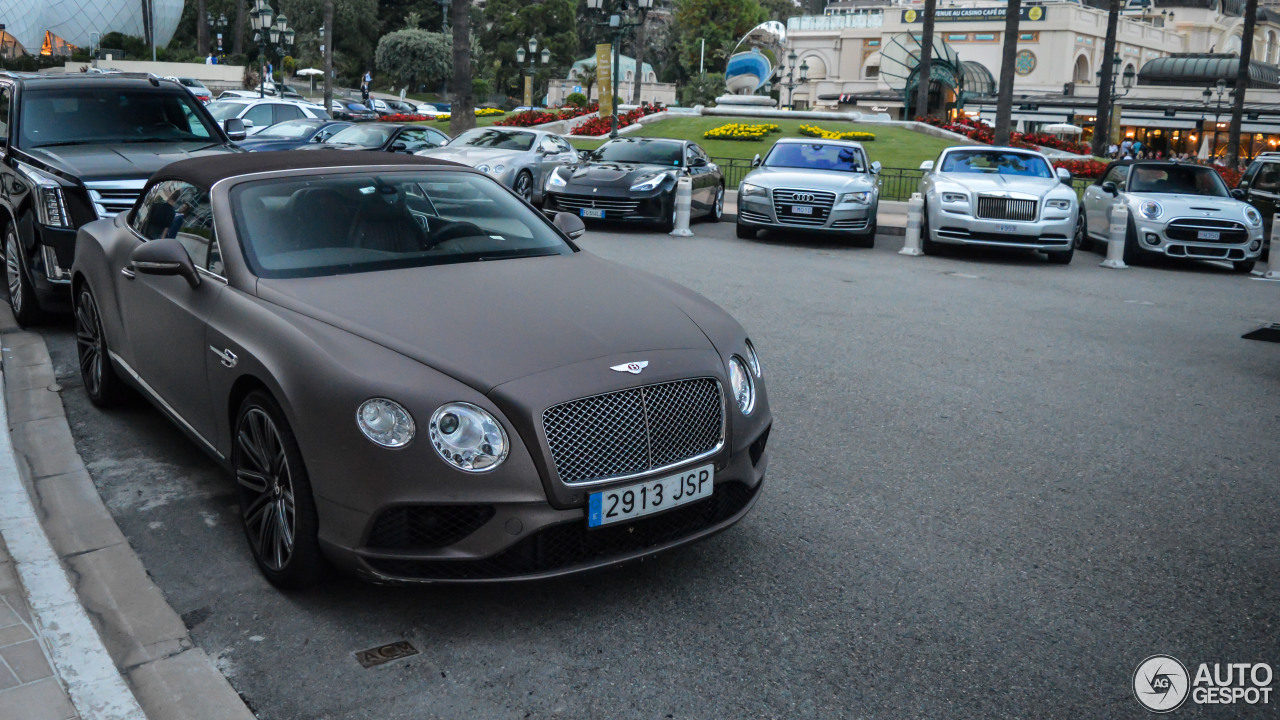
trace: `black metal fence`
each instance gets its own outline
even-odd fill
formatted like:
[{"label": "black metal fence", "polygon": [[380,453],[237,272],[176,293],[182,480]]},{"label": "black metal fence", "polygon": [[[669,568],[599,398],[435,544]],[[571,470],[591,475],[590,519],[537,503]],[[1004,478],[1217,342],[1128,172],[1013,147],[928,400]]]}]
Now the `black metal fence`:
[{"label": "black metal fence", "polygon": [[[908,168],[882,168],[878,177],[880,188],[880,199],[890,201],[907,201],[918,188],[923,170]],[[736,190],[741,181],[752,169],[751,160],[739,158],[711,158],[723,172],[727,189]],[[1072,178],[1072,186],[1078,196],[1082,196],[1084,189],[1094,181],[1086,178]]]}]

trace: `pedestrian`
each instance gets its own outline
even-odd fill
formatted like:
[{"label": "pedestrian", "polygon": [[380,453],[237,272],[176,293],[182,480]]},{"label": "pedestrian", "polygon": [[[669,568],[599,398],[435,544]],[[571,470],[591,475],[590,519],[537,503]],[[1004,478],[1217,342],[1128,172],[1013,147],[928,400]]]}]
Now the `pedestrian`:
[{"label": "pedestrian", "polygon": [[1118,146],[1114,142],[1109,145],[1108,152],[1108,157],[1113,159],[1117,157],[1119,150]]},{"label": "pedestrian", "polygon": [[1120,152],[1127,157],[1130,156],[1133,148],[1133,143],[1130,139],[1126,137],[1121,143],[1120,148]]},{"label": "pedestrian", "polygon": [[216,63],[214,56],[211,51],[207,56],[205,64],[211,65]]},{"label": "pedestrian", "polygon": [[368,104],[372,80],[371,70],[367,70],[362,79],[360,90],[362,98],[366,105]]}]

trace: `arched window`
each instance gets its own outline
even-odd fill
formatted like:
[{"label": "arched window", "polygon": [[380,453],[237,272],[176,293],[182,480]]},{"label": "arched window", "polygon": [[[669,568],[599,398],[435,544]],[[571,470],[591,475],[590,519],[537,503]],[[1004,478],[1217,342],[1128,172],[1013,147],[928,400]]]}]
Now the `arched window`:
[{"label": "arched window", "polygon": [[629,81],[628,82],[633,80],[634,75],[633,71],[628,70],[625,74],[625,81]]},{"label": "arched window", "polygon": [[1088,60],[1086,56],[1082,54],[1076,60],[1073,72],[1073,82],[1078,85],[1085,85],[1090,84],[1091,76]]},{"label": "arched window", "polygon": [[821,80],[827,78],[827,71],[825,63],[823,59],[817,55],[813,55],[802,58],[802,64],[807,64],[807,78],[811,80]]}]

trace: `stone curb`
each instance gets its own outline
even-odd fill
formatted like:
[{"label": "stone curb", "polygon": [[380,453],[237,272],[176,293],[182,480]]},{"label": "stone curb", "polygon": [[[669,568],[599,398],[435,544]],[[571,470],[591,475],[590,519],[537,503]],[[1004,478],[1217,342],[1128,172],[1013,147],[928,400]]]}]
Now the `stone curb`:
[{"label": "stone curb", "polygon": [[[4,397],[0,415],[9,431],[0,443],[0,524],[58,674],[83,720],[254,720],[254,716],[205,652],[195,646],[184,624],[147,573],[103,503],[75,447],[58,392],[52,364],[42,337],[36,333],[16,331],[8,306],[0,306],[0,341],[2,345]],[[9,509],[26,505],[26,513]]]}]

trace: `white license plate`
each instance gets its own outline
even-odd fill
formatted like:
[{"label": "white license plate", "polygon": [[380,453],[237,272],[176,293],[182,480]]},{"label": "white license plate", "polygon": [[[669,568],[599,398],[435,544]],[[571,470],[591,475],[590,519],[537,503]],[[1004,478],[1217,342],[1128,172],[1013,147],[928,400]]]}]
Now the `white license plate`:
[{"label": "white license plate", "polygon": [[633,485],[616,488],[590,494],[588,498],[588,527],[597,527],[652,514],[711,496],[713,492],[714,478],[714,466],[710,464],[673,475]]},{"label": "white license plate", "polygon": [[1210,231],[1202,230],[1197,233],[1197,239],[1208,240],[1220,240],[1220,231]]},{"label": "white license plate", "polygon": [[601,219],[605,218],[605,210],[593,208],[580,208],[581,217]]},{"label": "white license plate", "polygon": [[810,206],[801,206],[793,205],[791,208],[792,213],[798,215],[812,215],[814,209]]},{"label": "white license plate", "polygon": [[1012,225],[997,225],[997,231],[1007,233],[1016,233],[1016,226]]}]

